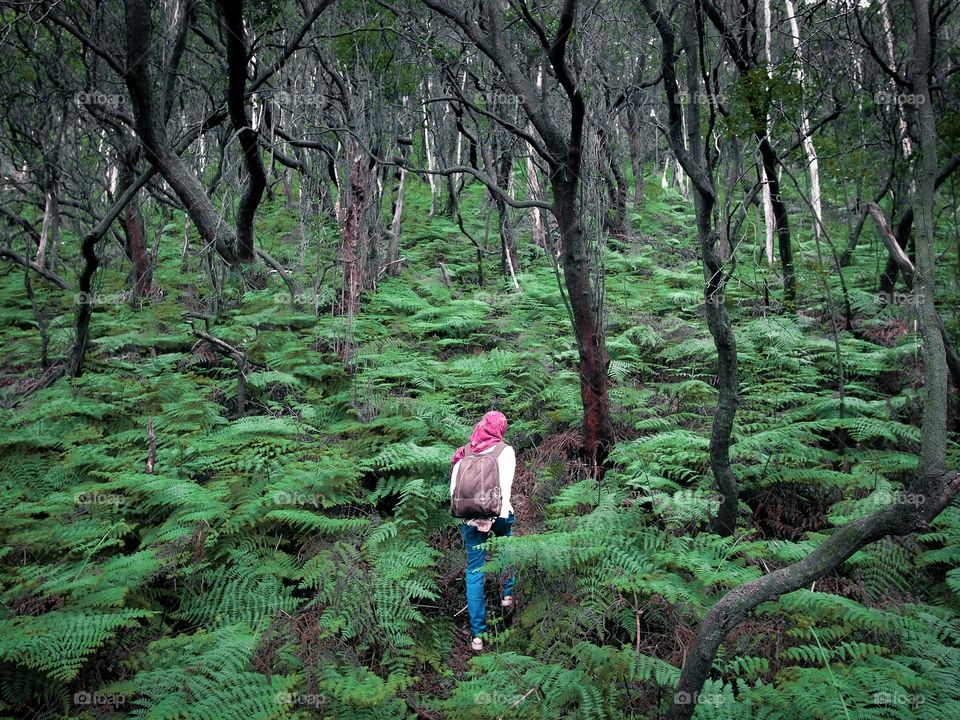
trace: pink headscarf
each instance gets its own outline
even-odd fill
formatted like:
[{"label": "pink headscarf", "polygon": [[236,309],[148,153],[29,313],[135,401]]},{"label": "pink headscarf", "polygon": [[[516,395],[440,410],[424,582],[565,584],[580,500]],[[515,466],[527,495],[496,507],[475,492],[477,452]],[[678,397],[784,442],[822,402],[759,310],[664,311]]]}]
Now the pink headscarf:
[{"label": "pink headscarf", "polygon": [[[507,428],[507,420],[504,414],[498,411],[488,411],[474,427],[469,440],[469,447],[472,452],[480,452],[494,446],[502,440]],[[464,457],[466,450],[466,446],[462,446],[456,450],[450,463],[454,464]]]}]

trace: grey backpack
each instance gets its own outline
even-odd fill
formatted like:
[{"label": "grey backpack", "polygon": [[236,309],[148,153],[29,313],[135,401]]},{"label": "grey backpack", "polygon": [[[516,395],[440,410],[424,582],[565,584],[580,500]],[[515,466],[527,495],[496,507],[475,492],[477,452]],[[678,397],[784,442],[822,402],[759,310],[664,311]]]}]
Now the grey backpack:
[{"label": "grey backpack", "polygon": [[460,460],[451,500],[451,512],[454,517],[467,519],[496,517],[500,515],[502,501],[499,478],[498,457],[506,446],[506,442],[500,441],[491,452],[473,454],[467,446],[464,457]]}]

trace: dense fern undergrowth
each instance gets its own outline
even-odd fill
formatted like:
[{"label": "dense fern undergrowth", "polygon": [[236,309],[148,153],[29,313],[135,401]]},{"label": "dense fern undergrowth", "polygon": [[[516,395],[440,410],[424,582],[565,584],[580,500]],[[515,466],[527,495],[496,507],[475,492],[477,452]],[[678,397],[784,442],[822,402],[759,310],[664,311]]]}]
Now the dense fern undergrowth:
[{"label": "dense fern undergrowth", "polygon": [[[209,313],[209,283],[199,260],[181,273],[178,243],[164,239],[155,279],[167,295],[134,308],[127,304],[96,305],[86,374],[28,394],[38,375],[39,337],[20,271],[7,268],[2,280],[4,355],[0,444],[0,591],[0,715],[11,718],[557,718],[656,718],[666,709],[698,620],[721,592],[804,556],[835,527],[887,503],[916,468],[920,399],[917,335],[909,302],[881,309],[874,293],[880,244],[862,245],[845,278],[855,326],[832,335],[831,315],[842,317],[843,288],[809,236],[800,231],[802,310],[788,315],[763,302],[764,282],[778,298],[774,276],[744,250],[727,292],[738,341],[742,390],[732,453],[743,501],[740,532],[726,539],[705,531],[717,503],[705,452],[714,397],[715,352],[702,317],[702,276],[685,199],[651,186],[628,245],[603,251],[612,401],[619,441],[599,487],[576,460],[581,402],[569,321],[549,258],[524,250],[519,294],[500,278],[493,232],[484,288],[477,285],[475,254],[450,218],[426,219],[430,197],[419,187],[408,197],[401,275],[382,282],[351,323],[328,313],[332,293],[324,285],[297,308],[277,276],[258,269],[225,278],[225,296],[208,332],[248,351],[243,408],[238,408],[237,364],[197,344],[185,312]],[[696,710],[700,718],[960,718],[960,507],[953,505],[924,534],[877,542],[815,585],[759,607],[725,642]],[[487,652],[468,654],[462,541],[447,508],[449,457],[490,406],[505,411],[519,455],[515,538],[491,540],[487,589],[492,599],[507,564],[518,571],[517,608],[508,618],[493,612]],[[276,199],[258,222],[261,243],[283,263],[294,262],[300,224]],[[33,281],[38,303],[49,319],[52,357],[65,352],[71,339],[73,297]],[[336,253],[330,230],[311,226],[304,278],[319,275]],[[108,244],[97,290],[108,296],[126,285],[122,252]],[[464,218],[480,238],[491,227],[478,185],[465,191]],[[945,307],[957,300],[956,252],[939,266]],[[156,468],[145,472],[150,421],[156,438]],[[162,232],[174,239],[183,228],[174,222]],[[945,321],[960,336],[954,312]]]}]

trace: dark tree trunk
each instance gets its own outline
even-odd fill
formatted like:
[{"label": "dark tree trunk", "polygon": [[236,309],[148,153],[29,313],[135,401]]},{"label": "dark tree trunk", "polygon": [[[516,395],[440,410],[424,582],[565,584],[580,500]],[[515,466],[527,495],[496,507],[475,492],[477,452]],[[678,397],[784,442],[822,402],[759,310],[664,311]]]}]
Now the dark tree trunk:
[{"label": "dark tree trunk", "polygon": [[150,173],[142,176],[123,192],[118,194],[117,199],[95,228],[85,235],[81,243],[81,254],[84,259],[84,265],[79,277],[78,292],[74,300],[77,307],[76,336],[71,350],[67,372],[69,376],[77,377],[83,374],[86,350],[89,343],[89,330],[93,304],[91,294],[93,278],[100,264],[100,259],[96,253],[97,245],[134,195],[149,179]]},{"label": "dark tree trunk", "polygon": [[560,233],[560,257],[578,349],[581,392],[584,412],[584,456],[599,479],[602,475],[604,461],[616,438],[609,412],[608,383],[608,357],[603,333],[600,298],[594,293],[588,249],[581,222],[578,198],[586,106],[578,81],[568,64],[567,50],[577,22],[578,0],[563,0],[551,41],[542,27],[541,42],[559,88],[569,105],[569,113],[557,113],[540,99],[543,94],[526,74],[505,42],[503,11],[497,3],[481,4],[479,21],[462,14],[460,5],[441,0],[423,0],[426,6],[454,23],[497,67],[542,141],[544,159],[549,163],[553,202],[551,210],[557,221]]},{"label": "dark tree trunk", "polygon": [[715,249],[720,239],[713,227],[713,211],[717,196],[713,175],[712,163],[708,161],[701,132],[697,34],[693,10],[687,10],[681,39],[688,59],[686,86],[691,101],[686,105],[686,149],[683,133],[683,122],[674,59],[676,37],[671,22],[654,4],[655,0],[641,0],[654,22],[663,42],[661,67],[669,114],[668,140],[674,154],[690,179],[693,190],[699,243],[705,281],[704,287],[705,315],[718,355],[717,384],[719,395],[713,418],[709,451],[709,462],[722,502],[710,529],[722,535],[733,535],[737,520],[739,499],[738,484],[730,465],[729,450],[735,414],[739,404],[739,382],[737,348],[724,297],[726,277]]},{"label": "dark tree trunk", "polygon": [[[514,161],[514,154],[511,144],[505,141],[497,129],[492,129],[489,142],[481,145],[480,154],[486,173],[495,179],[499,188],[508,189]],[[501,274],[513,278],[518,270],[516,241],[510,221],[510,209],[502,194],[489,190],[489,196],[498,211],[498,231],[501,248]],[[462,110],[457,117],[457,123],[460,134],[469,141],[472,154],[474,146],[474,138],[466,129],[462,122]],[[494,101],[491,106],[495,112],[500,109],[500,105]],[[471,154],[471,162],[475,159]]]},{"label": "dark tree trunk", "polygon": [[633,202],[635,209],[639,209],[643,202],[644,194],[643,164],[644,160],[640,142],[640,125],[636,109],[633,105],[632,101],[628,101],[626,110],[627,126],[627,132],[633,180]]},{"label": "dark tree trunk", "polygon": [[36,260],[41,266],[49,266],[51,270],[56,271],[60,223],[59,192],[59,172],[55,157],[46,160],[43,172],[44,206],[44,216],[40,239],[40,244]]},{"label": "dark tree trunk", "polygon": [[796,284],[788,215],[786,207],[783,201],[778,177],[776,171],[778,160],[776,153],[766,136],[758,136],[759,145],[765,178],[770,189],[770,193],[778,239],[778,246],[783,275],[784,291],[784,307],[790,311],[796,308]]},{"label": "dark tree trunk", "polygon": [[247,181],[237,209],[236,224],[237,258],[242,262],[250,262],[255,259],[254,238],[254,221],[256,212],[264,193],[267,180],[260,152],[258,133],[252,128],[246,112],[245,93],[247,73],[248,51],[243,24],[243,0],[220,0],[225,27],[228,76],[228,110],[234,130],[238,135],[242,149],[247,175]]},{"label": "dark tree trunk", "polygon": [[81,253],[84,260],[84,265],[79,277],[78,288],[76,299],[77,308],[76,331],[76,336],[72,350],[69,372],[70,377],[78,377],[82,375],[84,369],[85,355],[89,342],[89,330],[93,303],[91,294],[93,277],[100,263],[99,258],[96,253],[96,246],[101,236],[95,233],[89,233],[83,240],[81,246]]},{"label": "dark tree trunk", "polygon": [[[510,220],[510,210],[506,203],[501,197],[496,197],[499,222],[499,232],[501,240],[502,273],[514,277],[519,270],[516,239]],[[501,150],[496,169],[498,183],[504,188],[508,187],[514,163],[514,155],[511,147],[507,146]]]},{"label": "dark tree trunk", "polygon": [[[388,233],[388,241],[383,271],[389,275],[394,275],[399,272],[400,264],[400,241],[402,229],[402,217],[404,205],[406,188],[406,171],[399,165],[393,173],[393,190],[390,214],[391,218],[391,224]],[[408,154],[408,145],[400,144],[400,154],[405,164]]]},{"label": "dark tree trunk", "polygon": [[713,202],[703,197],[698,205],[694,188],[699,241],[705,278],[704,297],[707,323],[718,354],[717,383],[719,394],[713,417],[709,449],[709,462],[722,502],[711,524],[712,531],[725,536],[732,535],[736,528],[739,498],[737,479],[732,470],[729,457],[729,451],[735,415],[739,404],[739,379],[737,349],[730,318],[725,306],[725,278],[720,259],[716,251],[719,236],[712,230],[710,214]]},{"label": "dark tree trunk", "polygon": [[601,328],[598,303],[590,281],[587,243],[578,211],[577,196],[579,158],[568,160],[567,166],[552,175],[551,182],[554,198],[554,212],[559,228],[563,273],[571,308],[579,356],[579,368],[581,395],[584,411],[584,447],[588,462],[600,469],[614,441],[614,430],[610,419],[607,374],[609,361]]},{"label": "dark tree trunk", "polygon": [[[131,263],[131,284],[132,298],[137,299],[149,292],[152,283],[150,261],[146,245],[145,224],[141,211],[137,192],[124,209],[121,222],[125,238],[125,252]],[[140,154],[139,144],[133,144],[122,154],[118,190],[121,194],[134,183],[136,176],[136,167]]]},{"label": "dark tree trunk", "polygon": [[182,203],[204,240],[213,246],[228,264],[235,264],[238,260],[235,250],[235,235],[227,228],[196,175],[190,171],[169,145],[162,119],[158,117],[149,67],[150,53],[143,50],[154,42],[151,15],[151,3],[146,0],[129,0],[125,6],[127,61],[126,85],[130,95],[137,134],[148,160],[155,166]]},{"label": "dark tree trunk", "polygon": [[598,140],[601,146],[605,170],[604,174],[613,211],[613,217],[608,219],[608,228],[611,234],[620,242],[625,242],[627,238],[627,185],[626,180],[620,168],[616,153],[606,132],[601,129],[598,133]]},{"label": "dark tree trunk", "polygon": [[[911,234],[914,218],[914,209],[910,207],[905,211],[897,225],[895,236],[897,244],[902,251],[908,255],[913,255],[912,249],[913,239]],[[894,291],[899,273],[900,267],[892,251],[891,251],[880,279],[880,289],[881,297],[891,297]],[[960,156],[954,156],[937,174],[934,185],[935,190],[960,167]],[[912,285],[912,280],[905,282],[909,289]]]}]

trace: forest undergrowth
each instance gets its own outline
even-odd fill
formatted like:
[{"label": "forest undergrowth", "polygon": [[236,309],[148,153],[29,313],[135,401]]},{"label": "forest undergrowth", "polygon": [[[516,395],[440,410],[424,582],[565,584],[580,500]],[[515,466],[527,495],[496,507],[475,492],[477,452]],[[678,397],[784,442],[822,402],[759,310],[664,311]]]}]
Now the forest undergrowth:
[{"label": "forest undergrowth", "polygon": [[[489,239],[485,286],[479,286],[475,252],[451,217],[428,218],[429,196],[421,185],[408,194],[400,275],[384,279],[353,320],[331,315],[328,285],[292,298],[278,276],[259,267],[223,277],[224,296],[213,304],[203,262],[180,269],[178,221],[165,226],[154,280],[165,292],[135,307],[115,300],[128,283],[121,249],[106,241],[85,374],[36,391],[40,337],[20,268],[6,267],[0,282],[5,343],[0,380],[0,592],[0,715],[9,718],[557,718],[657,718],[667,707],[698,620],[722,592],[807,555],[831,529],[889,503],[916,469],[921,406],[918,337],[909,295],[884,308],[873,285],[886,254],[873,236],[845,270],[846,297],[828,255],[802,227],[798,232],[799,312],[780,312],[775,272],[742,251],[726,292],[738,344],[742,392],[730,457],[741,486],[741,527],[728,539],[705,530],[719,502],[706,461],[717,355],[703,320],[703,278],[687,199],[651,184],[628,244],[605,244],[602,254],[612,411],[619,440],[599,485],[577,458],[581,404],[570,322],[549,257],[525,244],[517,293],[498,272],[498,238],[478,184],[463,193],[463,216],[474,236]],[[960,508],[954,503],[927,532],[870,545],[813,586],[760,606],[725,642],[697,706],[698,718],[960,718]],[[495,612],[486,653],[469,653],[462,540],[447,507],[450,457],[483,411],[503,410],[518,457],[515,537],[490,541],[488,604],[508,563],[518,574],[517,607],[508,617]],[[71,339],[75,297],[33,279],[33,290],[50,332],[50,357],[63,356]],[[302,227],[276,197],[257,222],[264,249],[292,268]],[[337,252],[335,236],[320,223],[305,226],[310,242],[303,277],[321,277]],[[958,338],[956,252],[940,265],[944,319]],[[218,338],[244,353],[242,374],[237,359],[193,330]]]}]

